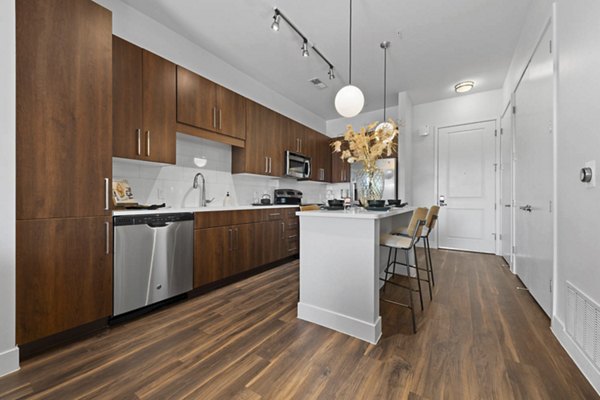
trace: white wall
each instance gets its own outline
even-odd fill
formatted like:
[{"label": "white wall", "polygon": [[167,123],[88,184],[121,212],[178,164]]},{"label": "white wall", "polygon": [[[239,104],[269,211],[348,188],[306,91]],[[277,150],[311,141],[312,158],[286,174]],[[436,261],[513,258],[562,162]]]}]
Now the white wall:
[{"label": "white wall", "polygon": [[[413,106],[412,135],[412,204],[419,206],[429,206],[436,203],[434,187],[436,153],[436,143],[437,129],[442,127],[488,120],[495,120],[499,117],[502,94],[502,90],[495,90],[468,95],[463,95],[448,99]],[[435,128],[429,136],[417,136],[417,129],[425,125],[429,125]]]},{"label": "white wall", "polygon": [[597,390],[600,391],[600,374],[564,334],[563,326],[566,321],[566,297],[565,282],[569,281],[589,297],[600,304],[600,249],[597,229],[600,225],[600,187],[588,188],[578,180],[579,169],[588,161],[595,160],[600,163],[600,104],[597,97],[600,92],[600,48],[597,41],[600,36],[600,3],[596,0],[567,0],[558,2],[556,28],[558,56],[557,143],[557,247],[555,299],[553,330]]},{"label": "white wall", "polygon": [[15,55],[15,0],[0,0],[0,54],[3,54],[3,59],[0,63],[0,185],[3,189],[0,198],[0,251],[0,376],[18,369],[18,350],[15,345],[15,229],[16,153],[15,149],[16,129],[16,109],[15,98],[16,88]]},{"label": "white wall", "polygon": [[405,202],[412,204],[412,176],[413,172],[412,168],[413,160],[412,153],[414,125],[413,124],[413,106],[412,101],[407,92],[401,92],[398,96],[398,119],[402,122],[399,128],[398,149],[398,198]]},{"label": "white wall", "polygon": [[113,33],[135,44],[199,74],[244,96],[310,127],[320,132],[325,132],[325,120],[293,102],[210,53],[204,49],[119,0],[93,0],[113,12]]},{"label": "white wall", "polygon": [[[366,126],[376,121],[382,122],[383,118],[383,108],[378,110],[361,113],[354,117],[350,118],[339,118],[326,121],[326,136],[335,137],[343,135],[346,130],[347,125],[351,125],[356,130]],[[398,107],[396,106],[386,108],[386,119],[392,118],[397,120],[398,114]]]},{"label": "white wall", "polygon": [[532,0],[530,7],[527,14],[526,21],[521,32],[518,43],[516,47],[503,85],[502,106],[502,111],[510,99],[522,74],[533,53],[533,51],[542,34],[546,24],[552,15],[552,6],[553,0]]}]

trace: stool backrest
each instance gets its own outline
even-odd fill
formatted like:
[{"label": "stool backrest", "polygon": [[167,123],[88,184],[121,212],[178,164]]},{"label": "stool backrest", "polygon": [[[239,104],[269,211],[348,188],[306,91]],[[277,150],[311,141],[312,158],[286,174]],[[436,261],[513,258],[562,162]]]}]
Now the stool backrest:
[{"label": "stool backrest", "polygon": [[309,205],[305,206],[302,206],[300,207],[300,211],[313,211],[320,210],[320,207],[317,205]]},{"label": "stool backrest", "polygon": [[[415,237],[420,237],[422,232],[423,226],[422,224],[419,224],[419,221],[425,221],[427,217],[428,209],[425,207],[420,207],[415,210],[414,211],[408,227],[407,232],[410,237],[417,236]],[[415,236],[415,230],[417,231]]]},{"label": "stool backrest", "polygon": [[434,229],[436,223],[440,208],[438,205],[433,205],[429,210],[426,221],[426,227],[428,228],[428,232]]}]

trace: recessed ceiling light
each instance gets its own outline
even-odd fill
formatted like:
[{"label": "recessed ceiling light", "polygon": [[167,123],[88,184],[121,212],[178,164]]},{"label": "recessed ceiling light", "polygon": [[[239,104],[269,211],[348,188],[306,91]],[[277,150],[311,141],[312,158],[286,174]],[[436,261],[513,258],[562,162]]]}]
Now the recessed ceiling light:
[{"label": "recessed ceiling light", "polygon": [[455,85],[454,88],[457,93],[464,93],[470,91],[474,86],[475,82],[473,81],[464,81]]}]

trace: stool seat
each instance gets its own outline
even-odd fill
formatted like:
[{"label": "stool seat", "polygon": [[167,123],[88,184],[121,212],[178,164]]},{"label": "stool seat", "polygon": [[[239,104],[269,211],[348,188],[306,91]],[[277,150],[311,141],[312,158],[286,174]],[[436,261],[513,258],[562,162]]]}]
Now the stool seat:
[{"label": "stool seat", "polygon": [[380,245],[395,248],[406,249],[410,248],[412,243],[412,239],[406,236],[399,236],[391,234],[382,234],[380,237]]}]

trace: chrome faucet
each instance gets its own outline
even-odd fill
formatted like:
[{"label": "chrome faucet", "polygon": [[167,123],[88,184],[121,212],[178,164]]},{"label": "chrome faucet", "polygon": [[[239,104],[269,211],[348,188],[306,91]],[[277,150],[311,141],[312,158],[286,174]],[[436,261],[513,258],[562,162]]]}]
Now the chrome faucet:
[{"label": "chrome faucet", "polygon": [[203,174],[199,172],[195,175],[193,183],[193,188],[197,190],[199,185],[198,181],[198,177],[199,175],[202,179],[202,187],[200,193],[200,206],[202,207],[206,207],[208,203],[212,202],[215,198],[208,200],[206,198],[206,184],[205,179]]}]

